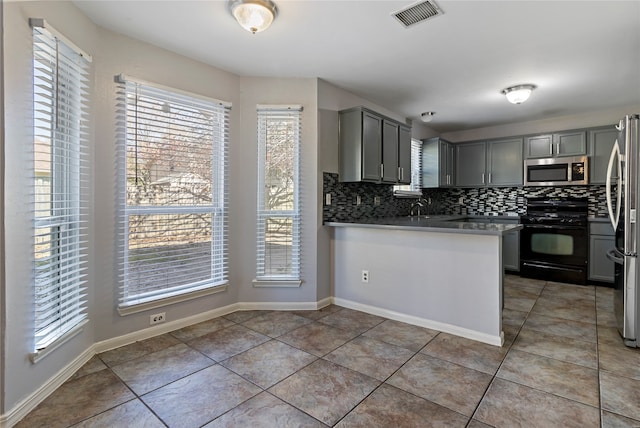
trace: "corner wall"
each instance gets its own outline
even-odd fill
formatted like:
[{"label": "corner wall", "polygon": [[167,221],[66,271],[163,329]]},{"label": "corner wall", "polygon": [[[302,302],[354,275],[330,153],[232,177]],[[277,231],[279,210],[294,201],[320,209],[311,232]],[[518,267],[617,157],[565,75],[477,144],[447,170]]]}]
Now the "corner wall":
[{"label": "corner wall", "polygon": [[[4,173],[4,168],[2,168],[2,174],[0,174],[0,398],[5,396],[4,372],[5,364],[5,328],[6,324],[5,291],[6,284],[5,279],[5,249],[4,226],[4,213],[5,209],[4,202],[4,188],[5,184]],[[0,79],[0,128],[2,131],[0,134],[0,165],[4,165],[4,153],[5,147],[4,128],[4,79]],[[3,18],[4,2],[0,2],[0,70],[2,70],[4,76],[4,29]],[[0,415],[5,414],[5,405],[4,400],[0,400]]]}]

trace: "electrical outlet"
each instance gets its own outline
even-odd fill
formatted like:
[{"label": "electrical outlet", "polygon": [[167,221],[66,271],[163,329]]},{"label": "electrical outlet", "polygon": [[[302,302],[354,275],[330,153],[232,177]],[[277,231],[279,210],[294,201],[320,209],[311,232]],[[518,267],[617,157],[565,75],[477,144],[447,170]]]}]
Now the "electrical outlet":
[{"label": "electrical outlet", "polygon": [[464,199],[463,197],[459,197],[459,202],[458,200],[459,205],[464,205]]},{"label": "electrical outlet", "polygon": [[158,313],[150,315],[150,325],[152,325],[165,322],[166,318],[165,312],[161,312],[163,313]]},{"label": "electrical outlet", "polygon": [[356,205],[361,205],[362,201],[362,199],[360,195],[357,195],[356,198]]},{"label": "electrical outlet", "polygon": [[375,196],[374,199],[374,204],[375,206],[379,206],[381,203],[381,201],[380,196]]},{"label": "electrical outlet", "polygon": [[325,196],[325,204],[326,206],[330,206],[331,204],[331,193],[326,193]]},{"label": "electrical outlet", "polygon": [[361,279],[362,283],[368,283],[369,281],[369,271],[367,270],[362,270],[362,274]]}]

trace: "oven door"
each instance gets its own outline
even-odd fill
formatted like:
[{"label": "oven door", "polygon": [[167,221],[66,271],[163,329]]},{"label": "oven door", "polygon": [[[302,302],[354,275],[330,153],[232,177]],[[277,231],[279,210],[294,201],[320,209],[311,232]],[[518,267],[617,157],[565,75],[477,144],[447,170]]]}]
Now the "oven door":
[{"label": "oven door", "polygon": [[588,253],[588,241],[587,230],[585,226],[537,224],[526,224],[521,232],[521,274],[528,276],[547,280],[582,284],[586,283],[586,276]]}]

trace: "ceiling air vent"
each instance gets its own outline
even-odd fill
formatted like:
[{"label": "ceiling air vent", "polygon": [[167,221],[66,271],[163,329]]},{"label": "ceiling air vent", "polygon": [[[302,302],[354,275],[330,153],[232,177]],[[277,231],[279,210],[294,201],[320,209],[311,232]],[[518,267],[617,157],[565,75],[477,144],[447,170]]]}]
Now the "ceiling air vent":
[{"label": "ceiling air vent", "polygon": [[433,1],[427,0],[409,6],[397,12],[393,13],[393,16],[406,28],[418,23],[443,14],[442,10]]}]

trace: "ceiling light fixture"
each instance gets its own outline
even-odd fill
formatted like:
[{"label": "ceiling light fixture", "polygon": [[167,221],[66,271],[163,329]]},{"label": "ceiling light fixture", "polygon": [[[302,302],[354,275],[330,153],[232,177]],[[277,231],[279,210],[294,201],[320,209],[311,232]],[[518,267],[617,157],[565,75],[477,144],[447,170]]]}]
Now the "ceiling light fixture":
[{"label": "ceiling light fixture", "polygon": [[266,30],[271,24],[277,15],[277,6],[270,0],[228,0],[228,9],[242,27],[254,34]]},{"label": "ceiling light fixture", "polygon": [[501,93],[506,96],[508,101],[513,104],[520,104],[526,101],[530,97],[531,93],[536,86],[532,84],[524,84],[506,88],[502,90]]},{"label": "ceiling light fixture", "polygon": [[427,112],[425,112],[421,114],[421,118],[422,122],[427,123],[431,122],[433,119],[434,114],[435,116],[435,112],[431,111]]}]

